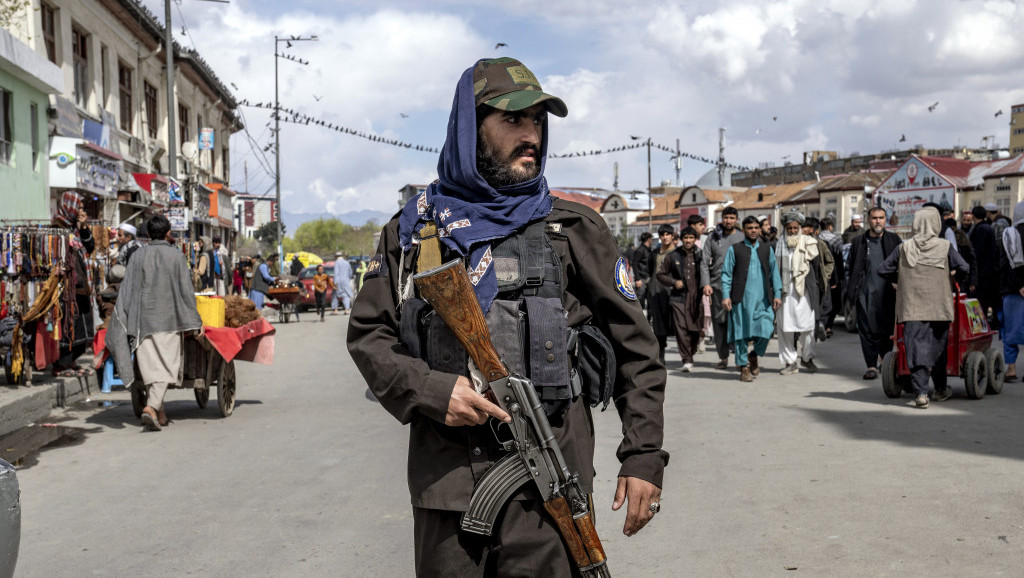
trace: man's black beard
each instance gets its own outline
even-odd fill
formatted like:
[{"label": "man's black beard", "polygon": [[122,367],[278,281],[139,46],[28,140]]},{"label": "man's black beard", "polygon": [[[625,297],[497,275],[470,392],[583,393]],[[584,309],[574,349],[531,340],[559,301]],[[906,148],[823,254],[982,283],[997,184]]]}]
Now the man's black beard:
[{"label": "man's black beard", "polygon": [[[525,174],[515,169],[511,160],[505,161],[500,160],[497,155],[487,143],[480,139],[477,154],[477,168],[479,173],[491,186],[495,188],[519,184],[530,180],[536,177],[541,170],[538,162],[533,163],[533,168]],[[517,158],[525,151],[529,150],[538,151],[527,145],[523,145],[513,152],[512,158]]]}]

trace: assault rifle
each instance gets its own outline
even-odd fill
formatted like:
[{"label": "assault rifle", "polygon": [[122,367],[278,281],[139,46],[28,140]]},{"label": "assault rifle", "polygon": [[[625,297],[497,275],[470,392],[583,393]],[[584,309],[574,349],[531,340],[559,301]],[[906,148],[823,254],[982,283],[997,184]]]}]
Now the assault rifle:
[{"label": "assault rifle", "polygon": [[500,510],[516,490],[532,479],[540,492],[547,512],[553,517],[573,560],[585,578],[610,578],[605,554],[590,514],[588,497],[579,486],[577,475],[568,470],[534,386],[527,378],[510,373],[495,349],[483,314],[462,261],[458,258],[436,268],[414,275],[413,280],[421,296],[434,308],[461,343],[490,387],[496,403],[513,418],[509,425],[513,439],[499,441],[509,453],[496,462],[475,485],[468,511],[462,516],[462,530],[483,535],[491,535]]}]

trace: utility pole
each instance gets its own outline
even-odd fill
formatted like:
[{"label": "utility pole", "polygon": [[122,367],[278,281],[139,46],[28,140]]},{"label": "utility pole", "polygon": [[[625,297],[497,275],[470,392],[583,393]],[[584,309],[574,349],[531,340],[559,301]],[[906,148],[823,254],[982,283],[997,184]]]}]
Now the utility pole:
[{"label": "utility pole", "polygon": [[680,140],[676,138],[676,155],[674,161],[676,177],[675,183],[677,187],[681,185],[680,181],[680,177],[682,165],[682,158],[680,144]]},{"label": "utility pole", "polygon": [[[275,178],[277,221],[277,243],[279,263],[284,258],[282,225],[283,219],[283,211],[281,205],[280,145],[280,117],[279,94],[278,63],[279,59],[286,56],[278,53],[278,42],[285,41],[288,48],[292,46],[291,42],[304,41],[318,41],[318,36],[280,38],[275,35],[274,59],[275,63],[275,104],[274,109],[275,131]],[[288,56],[289,60],[299,61]]]},{"label": "utility pole", "polygon": [[165,0],[165,37],[166,69],[165,74],[167,98],[168,138],[167,148],[168,152],[168,175],[172,180],[177,178],[176,166],[177,160],[177,151],[174,100],[174,77],[173,38],[171,14],[171,0]]},{"label": "utility pole", "polygon": [[648,184],[649,215],[649,232],[653,232],[653,208],[652,197],[651,174],[651,149],[652,141],[649,136],[646,143],[647,149],[647,162]]},{"label": "utility pole", "polygon": [[719,187],[724,185],[725,162],[724,149],[725,151],[724,140],[724,136],[725,128],[719,128],[719,154],[717,170]]},{"label": "utility pole", "polygon": [[617,191],[619,186],[619,166],[617,160],[613,165],[614,180],[613,183],[613,190]]}]

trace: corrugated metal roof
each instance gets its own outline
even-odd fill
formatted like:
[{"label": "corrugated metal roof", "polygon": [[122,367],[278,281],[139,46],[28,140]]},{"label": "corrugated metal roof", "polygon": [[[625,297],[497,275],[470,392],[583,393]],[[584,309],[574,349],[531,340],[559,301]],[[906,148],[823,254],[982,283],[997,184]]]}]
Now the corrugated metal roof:
[{"label": "corrugated metal roof", "polygon": [[605,200],[603,197],[587,194],[556,189],[550,189],[551,195],[561,199],[578,203],[588,207],[596,211],[600,211]]}]

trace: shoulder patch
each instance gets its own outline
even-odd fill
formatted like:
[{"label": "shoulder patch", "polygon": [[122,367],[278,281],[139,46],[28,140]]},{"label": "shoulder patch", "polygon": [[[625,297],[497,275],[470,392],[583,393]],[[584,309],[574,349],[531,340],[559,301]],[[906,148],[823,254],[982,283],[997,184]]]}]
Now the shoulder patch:
[{"label": "shoulder patch", "polygon": [[384,255],[381,253],[377,253],[367,264],[366,271],[364,275],[364,280],[385,276],[388,274],[387,262]]},{"label": "shoulder patch", "polygon": [[547,233],[560,234],[562,229],[562,223],[554,223],[550,222],[545,224],[545,232]]},{"label": "shoulder patch", "polygon": [[636,301],[636,295],[632,279],[630,275],[629,267],[625,259],[620,256],[615,265],[615,285],[620,294],[630,301]]}]

